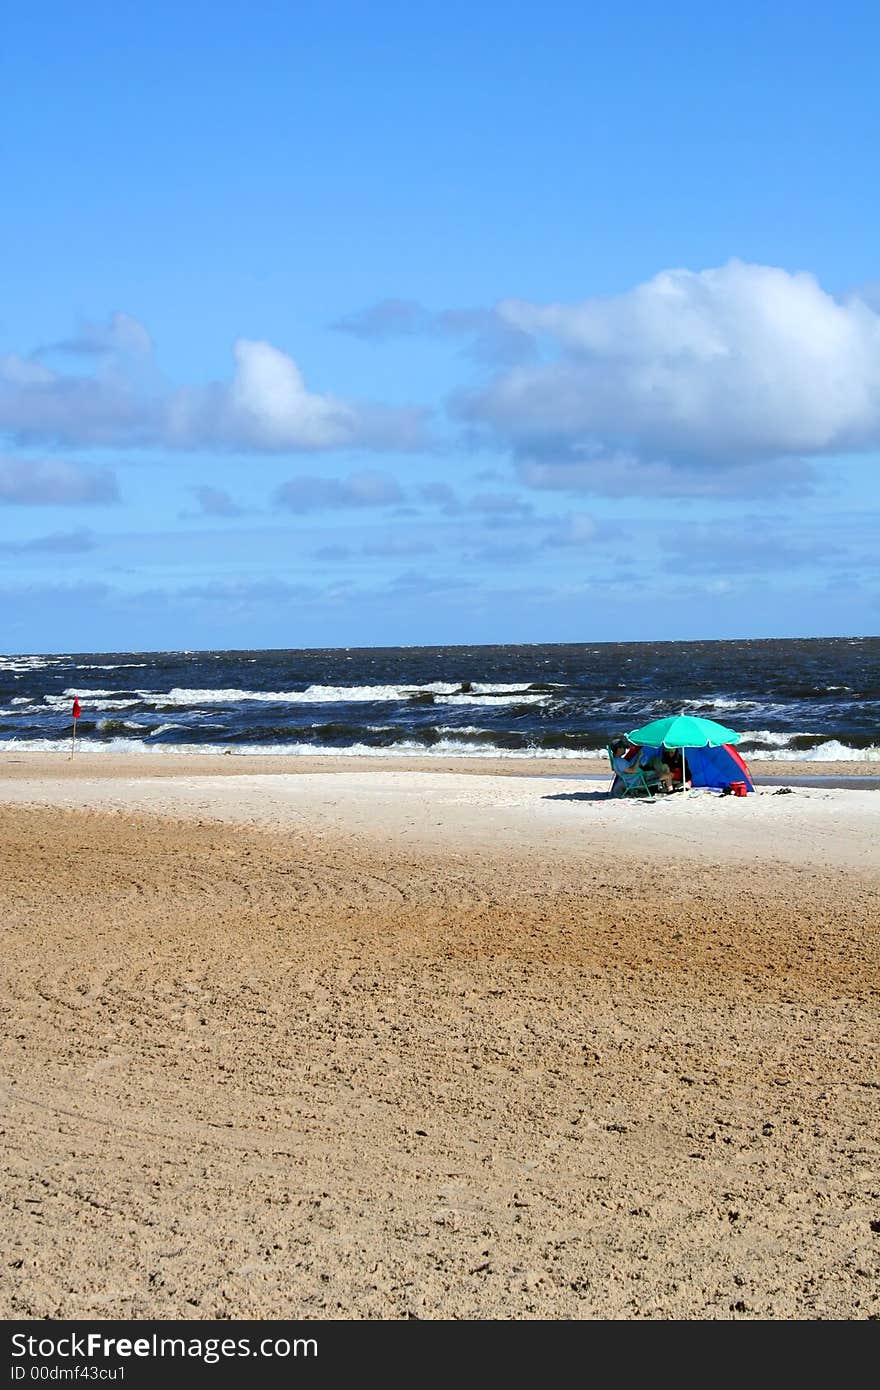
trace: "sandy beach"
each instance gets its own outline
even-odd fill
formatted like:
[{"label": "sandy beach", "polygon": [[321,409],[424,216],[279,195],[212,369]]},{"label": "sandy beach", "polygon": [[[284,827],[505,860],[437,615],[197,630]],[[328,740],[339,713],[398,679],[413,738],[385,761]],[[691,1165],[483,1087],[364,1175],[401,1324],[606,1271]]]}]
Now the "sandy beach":
[{"label": "sandy beach", "polygon": [[[643,803],[607,799],[607,767],[597,763],[475,760],[57,755],[7,753],[0,762],[3,929],[3,1249],[0,1313],[4,1318],[863,1319],[880,1316],[878,973],[880,790],[764,784],[746,800],[702,794]],[[754,764],[761,776],[815,776],[817,764]],[[867,778],[877,764],[820,770]]]}]

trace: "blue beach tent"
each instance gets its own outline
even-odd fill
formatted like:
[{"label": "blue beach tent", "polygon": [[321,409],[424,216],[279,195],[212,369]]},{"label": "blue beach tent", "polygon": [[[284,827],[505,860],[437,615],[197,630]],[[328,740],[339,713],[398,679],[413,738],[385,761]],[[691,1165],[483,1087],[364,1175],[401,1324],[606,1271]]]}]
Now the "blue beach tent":
[{"label": "blue beach tent", "polygon": [[[745,782],[748,791],[755,791],[754,785],[746,764],[736,750],[730,745],[695,747],[686,749],[687,774],[692,786],[720,790],[737,781]],[[643,745],[641,750],[649,756],[662,753],[662,748]]]}]

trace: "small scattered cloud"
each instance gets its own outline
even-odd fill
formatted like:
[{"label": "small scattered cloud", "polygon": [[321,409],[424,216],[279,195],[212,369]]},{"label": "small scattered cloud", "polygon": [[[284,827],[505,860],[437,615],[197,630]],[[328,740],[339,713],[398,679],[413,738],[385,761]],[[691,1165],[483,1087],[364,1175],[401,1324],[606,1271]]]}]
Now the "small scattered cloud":
[{"label": "small scattered cloud", "polygon": [[350,547],[343,545],[329,545],[318,548],[312,552],[313,557],[325,563],[336,563],[346,561],[352,557],[353,553]]},{"label": "small scattered cloud", "polygon": [[0,542],[0,552],[11,554],[76,554],[94,550],[97,546],[97,542],[93,534],[85,528],[64,533],[56,533],[20,542]]},{"label": "small scattered cloud", "polygon": [[275,500],[278,506],[297,513],[328,509],[385,507],[403,501],[402,489],[394,478],[381,472],[367,470],[350,474],[346,479],[326,479],[310,476],[293,477],[276,491]]},{"label": "small scattered cloud", "polygon": [[228,492],[222,489],[210,486],[200,486],[189,489],[195,496],[199,505],[198,515],[205,516],[234,519],[245,514],[245,509],[235,502]]},{"label": "small scattered cloud", "polygon": [[466,340],[466,352],[476,360],[488,363],[511,365],[531,361],[536,355],[534,340],[530,334],[492,310],[445,311],[437,316],[439,332]]},{"label": "small scattered cloud", "polygon": [[464,504],[467,511],[479,514],[494,516],[527,515],[534,511],[532,504],[511,493],[484,493],[473,496]]},{"label": "small scattered cloud", "polygon": [[439,508],[445,515],[458,515],[462,509],[462,505],[455,491],[449,484],[442,482],[431,482],[418,487],[418,495],[422,501],[430,506]]},{"label": "small scattered cloud", "polygon": [[131,315],[121,312],[115,312],[106,324],[84,323],[72,337],[44,345],[36,350],[35,356],[40,357],[55,354],[89,357],[112,355],[146,357],[153,352],[153,344],[149,332],[141,322]]},{"label": "small scattered cloud", "polygon": [[392,592],[426,596],[430,594],[471,587],[474,579],[468,572],[456,575],[435,576],[414,570],[408,570],[394,577],[388,585],[388,590]]},{"label": "small scattered cloud", "polygon": [[69,506],[118,503],[119,495],[115,476],[110,469],[89,469],[70,462],[50,460],[34,461],[0,457],[0,504],[38,506],[48,505]]},{"label": "small scattered cloud", "polygon": [[338,331],[361,339],[374,341],[430,333],[433,316],[417,302],[393,298],[386,298],[365,309],[350,314],[337,321],[333,326]]},{"label": "small scattered cloud", "polygon": [[602,528],[593,516],[582,513],[569,515],[550,531],[545,538],[544,545],[549,548],[583,548],[593,546],[602,534]]},{"label": "small scattered cloud", "polygon": [[478,309],[431,311],[415,301],[388,298],[339,320],[334,326],[337,330],[366,341],[385,341],[405,337],[449,338],[462,340],[469,355],[479,360],[495,363],[514,363],[533,358],[535,351],[532,336],[490,309]]},{"label": "small scattered cloud", "polygon": [[844,553],[841,546],[820,536],[806,537],[786,536],[778,526],[769,526],[748,517],[742,525],[688,524],[687,528],[674,528],[661,537],[661,547],[668,554],[661,567],[667,572],[675,574],[702,574],[719,570],[723,575],[740,573],[763,575],[827,565],[830,560],[839,560]]},{"label": "small scattered cloud", "polygon": [[461,497],[452,486],[443,482],[435,481],[420,485],[416,492],[421,501],[431,507],[435,507],[447,516],[459,516],[470,514],[497,518],[530,516],[534,509],[532,503],[522,497],[510,492],[482,492],[466,498]]},{"label": "small scattered cloud", "polygon": [[175,597],[211,604],[228,605],[231,610],[246,609],[255,604],[280,603],[295,599],[311,599],[320,592],[309,584],[292,583],[279,579],[269,578],[264,580],[221,580],[185,585],[175,591]]},{"label": "small scattered cloud", "polygon": [[523,566],[531,563],[539,554],[538,548],[523,543],[513,542],[509,543],[500,542],[481,545],[465,555],[466,563],[482,563],[501,566]]},{"label": "small scattered cloud", "polygon": [[0,603],[17,606],[25,602],[33,603],[36,612],[44,614],[49,611],[73,612],[80,608],[87,609],[89,605],[108,601],[117,596],[117,591],[103,581],[41,582],[0,586]]},{"label": "small scattered cloud", "polygon": [[692,498],[804,497],[814,490],[818,474],[815,465],[802,459],[787,458],[771,461],[749,461],[727,466],[687,460],[675,463],[662,459],[642,458],[630,453],[593,453],[587,448],[560,446],[547,458],[540,457],[540,450],[516,460],[517,477],[523,486],[538,490],[623,498],[638,496],[675,499]]},{"label": "small scattered cloud", "polygon": [[431,553],[435,551],[436,547],[433,543],[422,538],[397,535],[390,535],[380,539],[365,543],[363,547],[363,553],[368,556],[375,557],[400,557]]}]

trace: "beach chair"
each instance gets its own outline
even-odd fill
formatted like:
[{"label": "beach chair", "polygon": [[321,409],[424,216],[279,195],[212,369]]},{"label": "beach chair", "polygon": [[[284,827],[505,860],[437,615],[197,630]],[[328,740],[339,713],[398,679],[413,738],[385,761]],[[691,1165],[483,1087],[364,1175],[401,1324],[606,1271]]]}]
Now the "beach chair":
[{"label": "beach chair", "polygon": [[655,799],[654,795],[658,782],[656,778],[650,778],[640,766],[627,773],[619,771],[615,766],[614,757],[610,745],[606,749],[614,776],[608,795],[612,797],[620,798],[630,796],[646,796],[651,802]]}]

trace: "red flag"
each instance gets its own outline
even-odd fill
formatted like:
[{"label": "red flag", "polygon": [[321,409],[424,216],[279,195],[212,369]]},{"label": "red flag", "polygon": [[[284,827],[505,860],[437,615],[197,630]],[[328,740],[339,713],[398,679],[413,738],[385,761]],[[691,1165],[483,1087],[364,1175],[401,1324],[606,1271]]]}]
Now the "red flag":
[{"label": "red flag", "polygon": [[80,717],[81,713],[80,701],[76,697],[73,702],[72,715],[74,721]]}]

